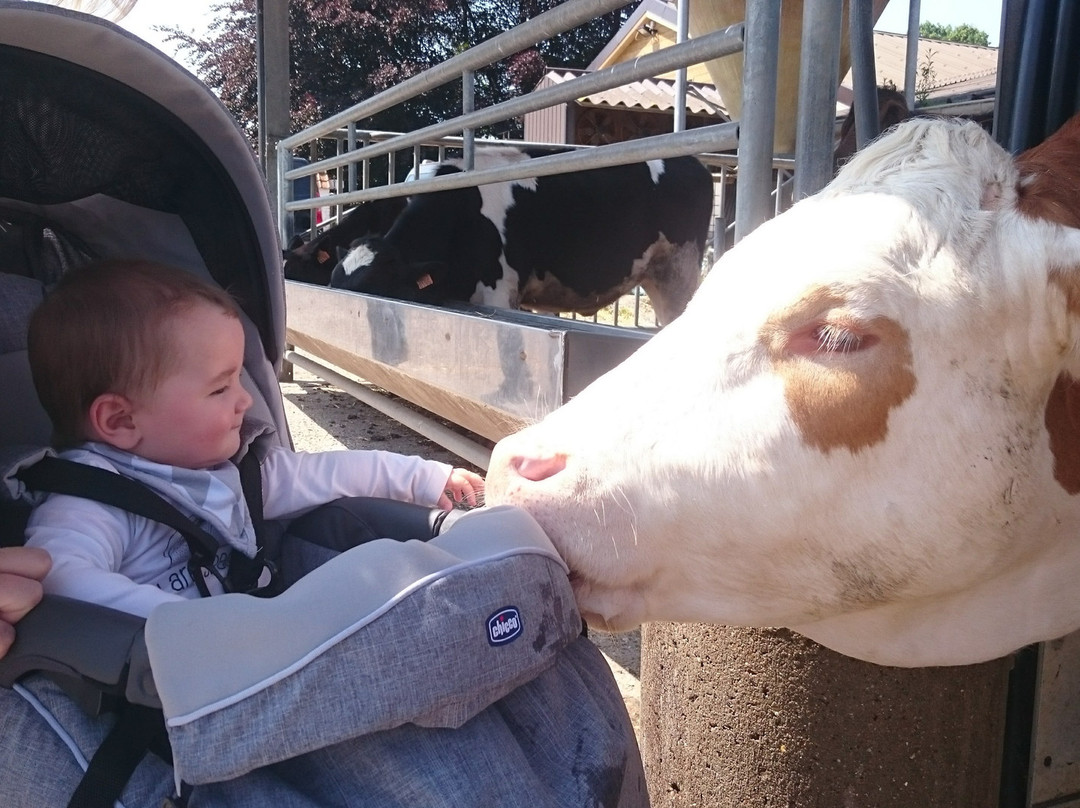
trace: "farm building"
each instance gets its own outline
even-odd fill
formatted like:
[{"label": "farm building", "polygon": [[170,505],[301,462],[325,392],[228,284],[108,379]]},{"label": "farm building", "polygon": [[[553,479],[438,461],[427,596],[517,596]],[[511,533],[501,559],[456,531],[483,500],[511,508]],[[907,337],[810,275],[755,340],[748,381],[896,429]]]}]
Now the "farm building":
[{"label": "farm building", "polygon": [[[525,141],[597,146],[670,132],[676,103],[676,78],[674,72],[582,97],[574,101],[525,115]],[[997,76],[998,49],[953,42],[919,40],[915,94],[917,108],[949,105],[953,112],[985,121],[991,116]],[[600,70],[676,44],[676,4],[667,0],[644,0],[620,31],[583,72],[552,68],[542,78],[536,89],[559,85],[588,71]],[[692,128],[730,120],[727,105],[702,64],[687,67],[686,126]],[[904,87],[907,36],[875,30],[873,38],[877,85]],[[837,117],[846,116],[853,100],[851,71],[847,72],[837,92]]]}]

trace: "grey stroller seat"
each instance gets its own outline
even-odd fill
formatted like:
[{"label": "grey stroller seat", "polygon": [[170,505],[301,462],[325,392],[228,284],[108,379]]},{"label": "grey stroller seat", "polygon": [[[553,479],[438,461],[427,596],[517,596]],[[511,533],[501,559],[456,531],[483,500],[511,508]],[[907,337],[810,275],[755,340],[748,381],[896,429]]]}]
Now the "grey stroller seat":
[{"label": "grey stroller seat", "polygon": [[27,356],[25,338],[30,316],[33,310],[43,298],[44,286],[38,279],[6,273],[0,274],[0,375],[7,393],[4,418],[0,420],[0,446],[9,446],[19,443],[46,445],[49,441],[51,428],[47,416],[38,404],[33,388]]}]

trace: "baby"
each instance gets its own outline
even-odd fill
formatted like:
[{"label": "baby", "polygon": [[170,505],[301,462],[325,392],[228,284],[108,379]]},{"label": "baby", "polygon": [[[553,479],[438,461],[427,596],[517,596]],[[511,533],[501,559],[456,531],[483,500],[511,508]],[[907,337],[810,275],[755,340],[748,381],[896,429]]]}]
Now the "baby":
[{"label": "baby", "polygon": [[[67,272],[34,314],[29,328],[29,352],[35,387],[52,424],[61,457],[121,474],[145,484],[221,542],[215,568],[227,567],[232,548],[251,558],[258,548],[236,465],[229,461],[241,448],[241,426],[254,400],[241,383],[245,336],[236,304],[227,293],[187,272],[145,261],[105,261]],[[45,592],[94,602],[143,616],[163,602],[200,595],[188,569],[190,551],[177,531],[138,515],[87,499],[53,493],[33,510],[27,528],[27,545],[48,550],[54,563],[44,582]],[[455,500],[475,504],[484,480],[476,473],[437,462],[380,451],[295,452],[274,446],[260,462],[265,518],[287,520],[344,495],[382,497],[451,509]],[[205,580],[213,593],[216,580],[210,575]]]}]

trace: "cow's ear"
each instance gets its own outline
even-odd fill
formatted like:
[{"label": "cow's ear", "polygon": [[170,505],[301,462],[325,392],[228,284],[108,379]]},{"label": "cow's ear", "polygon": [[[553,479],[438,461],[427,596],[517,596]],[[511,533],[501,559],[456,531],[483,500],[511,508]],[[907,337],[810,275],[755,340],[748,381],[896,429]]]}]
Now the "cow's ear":
[{"label": "cow's ear", "polygon": [[435,283],[442,281],[448,273],[448,263],[441,261],[427,261],[423,262],[416,262],[409,265],[411,278],[419,285],[421,280],[427,279],[424,286],[429,286]]},{"label": "cow's ear", "polygon": [[1019,155],[1015,160],[1020,177],[1018,188],[1018,206],[1021,212],[1030,217],[1043,219],[1073,228],[1080,228],[1080,145],[1080,114],[1074,116],[1046,140]]}]

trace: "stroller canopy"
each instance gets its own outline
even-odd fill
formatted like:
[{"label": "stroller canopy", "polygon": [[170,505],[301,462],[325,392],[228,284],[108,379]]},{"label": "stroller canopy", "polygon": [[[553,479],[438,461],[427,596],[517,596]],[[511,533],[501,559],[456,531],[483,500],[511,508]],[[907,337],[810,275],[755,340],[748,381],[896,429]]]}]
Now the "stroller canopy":
[{"label": "stroller canopy", "polygon": [[[229,113],[207,87],[167,56],[107,21],[38,3],[0,0],[0,221],[29,215],[46,221],[45,240],[53,239],[54,267],[45,262],[33,269],[3,265],[0,270],[33,275],[45,283],[55,281],[73,250],[86,257],[119,257],[152,259],[205,274],[235,295],[249,320],[247,367],[267,403],[281,435],[288,435],[276,381],[284,343],[284,292],[279,245],[265,183],[251,148]],[[8,251],[0,249],[0,262],[5,262]]]}]

